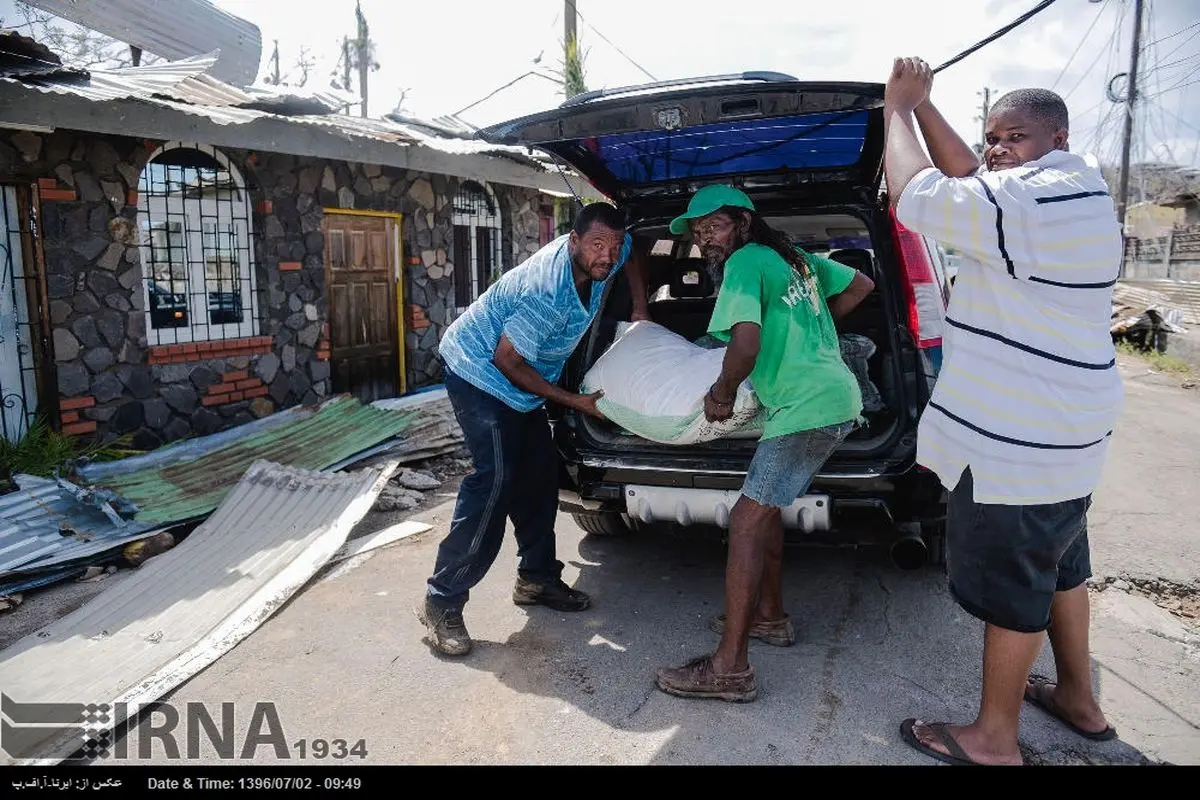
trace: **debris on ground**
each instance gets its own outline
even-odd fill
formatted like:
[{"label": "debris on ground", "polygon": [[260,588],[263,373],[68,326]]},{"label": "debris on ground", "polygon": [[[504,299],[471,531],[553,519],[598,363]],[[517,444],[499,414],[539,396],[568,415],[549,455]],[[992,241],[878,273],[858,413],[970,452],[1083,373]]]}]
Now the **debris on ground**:
[{"label": "debris on ground", "polygon": [[103,580],[111,575],[116,573],[118,569],[115,565],[110,565],[103,567],[94,565],[88,567],[80,577],[76,579],[76,583],[94,583]]},{"label": "debris on ground", "polygon": [[0,596],[0,612],[7,611],[17,607],[23,602],[23,595],[19,593],[14,593]]},{"label": "debris on ground", "polygon": [[122,550],[122,555],[126,563],[133,568],[139,566],[150,558],[162,554],[176,545],[176,539],[170,531],[164,531],[126,545]]},{"label": "debris on ground", "polygon": [[227,652],[266,621],[345,546],[348,533],[368,511],[398,464],[334,474],[259,460],[251,464],[211,516],[171,550],[149,561],[121,582],[102,591],[88,603],[11,645],[0,663],[0,682],[6,694],[6,714],[17,716],[8,706],[26,703],[102,703],[118,712],[92,720],[82,740],[78,726],[26,726],[4,744],[3,763],[58,763],[109,738],[110,731],[126,723]]},{"label": "debris on ground", "polygon": [[428,473],[416,470],[404,469],[393,481],[404,488],[417,491],[429,491],[440,487],[443,482]]},{"label": "debris on ground", "polygon": [[1110,589],[1146,597],[1187,624],[1195,626],[1200,624],[1200,584],[1183,584],[1159,578],[1140,578],[1125,576],[1106,576],[1093,578],[1088,581],[1089,588],[1097,592],[1102,592]]},{"label": "debris on ground", "polygon": [[[463,436],[443,387],[365,405],[349,395],[339,395],[316,406],[297,406],[210,436],[180,441],[140,456],[115,461],[73,464],[68,475],[48,479],[25,475],[13,476],[19,490],[0,497],[0,597],[81,577],[93,566],[134,566],[174,545],[216,510],[254,462],[261,460],[327,473],[385,465],[421,464],[462,454]],[[404,469],[391,493],[395,509],[414,509],[424,500],[420,492],[437,488],[446,477],[431,470]]]},{"label": "debris on ground", "polygon": [[419,492],[404,488],[400,486],[389,484],[381,492],[374,505],[374,510],[386,512],[395,511],[407,511],[419,507],[424,501],[424,495]]}]

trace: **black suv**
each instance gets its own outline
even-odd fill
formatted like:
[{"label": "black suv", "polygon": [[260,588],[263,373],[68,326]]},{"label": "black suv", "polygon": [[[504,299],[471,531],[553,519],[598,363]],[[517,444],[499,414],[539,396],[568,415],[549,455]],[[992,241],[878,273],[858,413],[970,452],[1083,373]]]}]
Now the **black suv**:
[{"label": "black suv", "polygon": [[[575,168],[625,211],[631,232],[654,242],[649,263],[652,319],[693,341],[703,335],[716,300],[694,245],[671,236],[666,227],[700,186],[713,182],[733,183],[747,193],[770,224],[788,232],[800,247],[855,267],[875,280],[876,290],[838,326],[843,337],[875,345],[864,370],[881,397],[864,425],[825,464],[808,494],[784,514],[790,542],[888,546],[896,563],[908,569],[942,561],[945,494],[936,476],[915,464],[917,424],[940,367],[942,326],[949,289],[937,245],[900,225],[890,213],[882,188],[883,84],[803,82],[779,73],[746,73],[591,92],[572,98],[557,109],[487,128],[480,136],[489,142],[534,147]],[[693,446],[664,446],[630,435],[613,425],[552,408],[561,463],[560,503],[588,534],[615,535],[646,523],[725,525],[754,453],[755,437],[730,438]],[[614,340],[618,323],[629,319],[631,300],[625,280],[612,281],[598,318],[564,371],[563,386],[575,391],[588,368]]]}]

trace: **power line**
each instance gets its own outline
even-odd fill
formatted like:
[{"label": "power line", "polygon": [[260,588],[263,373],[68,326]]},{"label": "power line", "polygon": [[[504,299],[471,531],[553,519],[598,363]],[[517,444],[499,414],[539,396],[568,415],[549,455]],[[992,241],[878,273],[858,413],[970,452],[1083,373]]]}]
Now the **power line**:
[{"label": "power line", "polygon": [[497,94],[529,76],[536,76],[555,83],[562,83],[554,79],[535,70],[531,70],[513,79],[465,107],[453,113],[451,116],[458,116],[470,109],[484,102]]},{"label": "power line", "polygon": [[1154,104],[1162,111],[1176,119],[1178,123],[1195,131],[1200,134],[1200,128],[1188,122],[1181,117],[1165,107],[1161,103],[1155,102]]},{"label": "power line", "polygon": [[653,81],[657,82],[657,78],[610,40],[584,17],[578,10],[578,6],[576,6],[575,13],[584,24],[618,52],[622,56]]},{"label": "power line", "polygon": [[[1200,79],[1194,79],[1184,83],[1179,83],[1164,90],[1148,96],[1143,96],[1143,99],[1148,99],[1160,96],[1176,90],[1200,83]],[[1185,76],[1185,79],[1191,77],[1191,74]]]},{"label": "power line", "polygon": [[1175,37],[1185,32],[1194,28],[1200,27],[1200,22],[1196,22],[1181,29],[1167,36],[1155,40],[1148,43],[1142,48],[1143,50],[1151,46]]},{"label": "power line", "polygon": [[1165,55],[1164,58],[1169,58],[1180,50],[1198,36],[1200,36],[1200,30],[1198,30]]},{"label": "power line", "polygon": [[1195,53],[1187,57],[1163,64],[1156,65],[1155,70],[1166,70],[1192,61],[1195,59],[1200,58],[1200,53]]},{"label": "power line", "polygon": [[1074,59],[1087,41],[1091,33],[1103,15],[1104,11],[1108,4],[1109,0],[1104,0],[1104,2],[1076,48],[1065,64],[1051,87],[1052,92],[1056,88]]},{"label": "power line", "polygon": [[973,53],[1006,34],[1053,4],[1057,0],[1043,0],[1038,5],[1012,22],[933,69],[932,72],[936,74],[957,63]]},{"label": "power line", "polygon": [[1092,72],[1103,56],[1107,53],[1111,62],[1120,40],[1122,31],[1122,25],[1129,6],[1123,4],[1119,15],[1114,23],[1113,31],[1110,35],[1110,47],[1106,50],[1101,50],[1093,61],[1082,73],[1075,85],[1063,95],[1064,101],[1072,95]]}]

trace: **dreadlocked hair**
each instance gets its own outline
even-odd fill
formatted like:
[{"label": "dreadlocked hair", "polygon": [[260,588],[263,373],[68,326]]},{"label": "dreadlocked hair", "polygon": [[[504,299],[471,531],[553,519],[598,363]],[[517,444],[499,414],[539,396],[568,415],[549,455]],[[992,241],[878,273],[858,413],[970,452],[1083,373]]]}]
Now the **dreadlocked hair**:
[{"label": "dreadlocked hair", "polygon": [[773,228],[757,213],[743,208],[728,207],[721,209],[734,219],[738,219],[739,212],[747,214],[751,220],[748,235],[748,241],[765,246],[773,250],[790,265],[802,278],[808,278],[811,274],[811,269],[805,257],[787,233]]}]

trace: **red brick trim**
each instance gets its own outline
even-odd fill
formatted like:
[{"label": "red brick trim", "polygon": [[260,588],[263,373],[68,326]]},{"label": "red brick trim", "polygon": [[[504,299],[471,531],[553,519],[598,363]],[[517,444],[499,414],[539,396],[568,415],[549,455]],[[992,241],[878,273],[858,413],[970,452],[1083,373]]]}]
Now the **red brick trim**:
[{"label": "red brick trim", "polygon": [[55,178],[39,178],[37,182],[39,189],[44,190],[51,190],[59,188],[59,181]]},{"label": "red brick trim", "polygon": [[291,261],[287,262],[280,262],[279,267],[279,271],[300,271],[302,268],[302,262],[296,261]]},{"label": "red brick trim", "polygon": [[97,430],[97,423],[93,420],[64,426],[62,430],[63,434],[70,436],[92,433]]},{"label": "red brick trim", "polygon": [[72,411],[92,407],[96,405],[96,399],[92,396],[81,396],[83,397],[61,398],[59,402],[59,407],[61,411]]},{"label": "red brick trim", "polygon": [[224,373],[222,376],[223,382],[228,383],[233,383],[245,380],[250,376],[247,370],[239,370],[232,372]]},{"label": "red brick trim", "polygon": [[269,388],[264,385],[260,385],[259,387],[246,390],[243,395],[247,399],[255,398],[265,396],[269,393]]},{"label": "red brick trim", "polygon": [[43,202],[64,201],[70,202],[77,200],[77,195],[75,191],[70,189],[61,189],[56,188],[52,189],[40,189],[40,197]]},{"label": "red brick trim", "polygon": [[61,413],[61,421],[63,425],[76,423],[80,421],[80,417],[79,412],[75,411]]},{"label": "red brick trim", "polygon": [[238,339],[182,344],[153,346],[149,350],[149,364],[160,364],[184,363],[238,356],[245,356],[270,353],[273,349],[273,341],[271,336],[260,336]]}]

